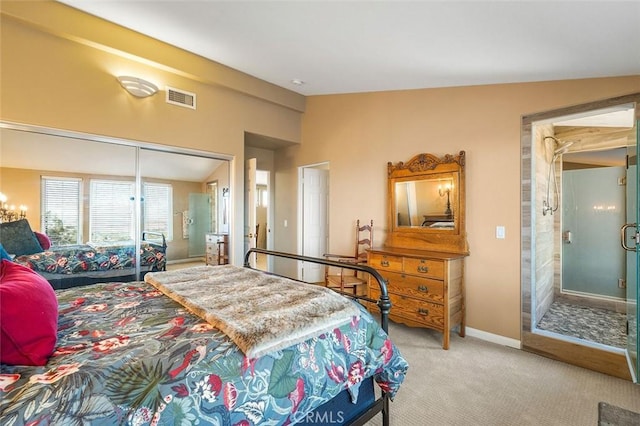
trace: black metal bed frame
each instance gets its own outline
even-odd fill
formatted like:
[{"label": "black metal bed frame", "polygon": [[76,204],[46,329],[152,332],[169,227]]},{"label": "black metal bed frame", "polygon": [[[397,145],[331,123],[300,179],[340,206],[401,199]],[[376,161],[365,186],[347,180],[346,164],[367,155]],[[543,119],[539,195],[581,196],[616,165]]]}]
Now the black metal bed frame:
[{"label": "black metal bed frame", "polygon": [[[371,275],[377,281],[380,288],[380,298],[376,300],[367,297],[350,294],[338,291],[338,293],[356,300],[363,300],[376,304],[380,311],[380,322],[383,330],[388,334],[388,317],[392,305],[387,290],[387,285],[386,280],[382,277],[378,271],[366,265],[356,264],[352,264],[324,259],[256,248],[252,248],[247,251],[244,260],[244,267],[258,270],[250,266],[250,258],[253,253],[260,254],[306,262],[319,264],[357,271],[363,272]],[[376,415],[382,413],[383,426],[390,426],[389,411],[389,397],[387,393],[382,391],[380,398],[375,399],[372,405],[370,405],[366,411],[347,424],[350,426],[362,426]],[[262,271],[273,275],[284,276],[276,273]]]}]

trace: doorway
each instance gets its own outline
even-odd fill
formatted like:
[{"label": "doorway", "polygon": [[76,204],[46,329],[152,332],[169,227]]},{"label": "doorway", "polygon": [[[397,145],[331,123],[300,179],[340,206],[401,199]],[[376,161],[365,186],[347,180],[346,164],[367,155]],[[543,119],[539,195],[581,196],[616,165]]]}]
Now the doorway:
[{"label": "doorway", "polygon": [[[245,253],[252,248],[268,249],[270,246],[269,236],[270,236],[270,188],[270,171],[258,169],[258,163],[256,158],[251,158],[246,161],[245,174],[245,181],[246,195],[245,204],[246,208],[245,221],[246,225],[245,230]],[[269,263],[271,260],[269,256],[257,253],[249,258],[250,265],[255,268],[267,271],[271,271]]]},{"label": "doorway", "polygon": [[[299,244],[302,256],[321,257],[327,252],[328,242],[329,217],[328,213],[329,185],[329,162],[299,167],[299,209],[300,213]],[[313,283],[324,281],[324,269],[323,265],[299,262],[298,269],[298,278],[304,281]]]},{"label": "doorway", "polygon": [[[279,168],[286,170],[289,166],[287,162],[287,155],[283,154],[289,147],[297,145],[296,143],[260,134],[245,132],[245,159],[256,158],[254,183],[258,181],[258,175],[265,172],[267,181],[267,198],[264,202],[266,209],[267,222],[266,226],[260,226],[258,230],[258,241],[255,240],[255,231],[257,223],[248,224],[248,200],[245,199],[245,235],[249,235],[249,228],[253,229],[252,236],[256,244],[264,241],[267,250],[291,251],[289,241],[285,239],[278,240],[277,235],[279,227],[275,224],[280,220],[278,216],[288,217],[289,212],[276,212],[274,207],[278,191],[276,183]],[[272,256],[267,256],[266,269],[271,272],[276,271],[285,275],[289,273],[278,269],[288,267],[282,265]],[[259,193],[257,187],[252,198],[255,201],[255,193]],[[245,167],[245,174],[250,173]],[[264,176],[260,176],[261,182]],[[264,238],[260,239],[261,234]],[[246,238],[245,243],[249,242]]]},{"label": "doorway", "polygon": [[[258,170],[256,172],[256,188],[255,192],[256,200],[255,204],[256,214],[255,213],[256,221],[255,233],[254,235],[256,248],[265,249],[269,246],[269,237],[270,233],[269,222],[269,204],[270,192],[269,188],[270,176],[270,172],[266,170]],[[258,269],[269,270],[267,256],[263,254],[258,254],[256,261]]]},{"label": "doorway", "polygon": [[[617,184],[628,181],[637,182],[635,170],[592,164],[570,167],[570,162],[578,163],[577,155],[593,156],[635,149],[637,142],[637,130],[640,93],[527,116],[522,119],[522,330],[521,339],[523,349],[566,362],[629,380],[635,380],[637,365],[637,335],[626,331],[627,319],[631,329],[637,326],[637,281],[625,271],[627,264],[634,272],[638,269],[636,256],[625,256],[619,241],[620,230],[617,222],[628,220],[623,213],[628,205],[635,205],[638,194],[632,193],[630,202],[605,200],[597,201],[581,195],[582,200],[575,200],[579,192],[592,193],[593,185],[585,190],[579,187],[588,179],[601,182],[595,175],[612,175],[614,180],[604,192],[608,196],[623,193],[623,198],[629,200],[625,187]],[[616,344],[599,341],[591,336],[576,336],[567,332],[569,322],[580,317],[573,311],[564,313],[563,330],[552,330],[542,322],[562,301],[574,306],[606,309],[605,318],[610,319],[615,312],[624,315],[622,340]],[[606,228],[616,224],[617,229],[609,230],[606,242],[581,226],[585,217],[572,218],[579,201],[587,204],[598,228]],[[589,266],[595,267],[601,275],[607,268],[605,283],[584,283],[584,275],[577,274],[571,257],[584,261],[590,258]],[[617,287],[627,285],[629,291],[622,293],[611,289],[612,283]],[[604,248],[600,254],[596,254],[597,248]],[[638,211],[634,208],[633,223]]]},{"label": "doorway", "polygon": [[562,200],[560,223],[560,246],[556,249],[560,256],[560,277],[554,284],[554,300],[537,324],[539,329],[614,348],[624,349],[627,343],[626,326],[626,255],[620,244],[619,230],[626,222],[627,193],[626,188],[626,148],[620,148],[563,153],[560,192]]}]

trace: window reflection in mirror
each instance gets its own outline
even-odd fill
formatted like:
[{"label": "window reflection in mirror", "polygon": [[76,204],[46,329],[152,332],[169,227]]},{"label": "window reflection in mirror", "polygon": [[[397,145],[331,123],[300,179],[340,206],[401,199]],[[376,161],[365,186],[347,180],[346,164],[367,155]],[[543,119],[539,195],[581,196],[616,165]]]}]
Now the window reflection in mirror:
[{"label": "window reflection in mirror", "polygon": [[424,227],[442,229],[453,229],[455,212],[455,186],[452,178],[435,179],[402,181],[395,182],[396,218],[398,227]]}]

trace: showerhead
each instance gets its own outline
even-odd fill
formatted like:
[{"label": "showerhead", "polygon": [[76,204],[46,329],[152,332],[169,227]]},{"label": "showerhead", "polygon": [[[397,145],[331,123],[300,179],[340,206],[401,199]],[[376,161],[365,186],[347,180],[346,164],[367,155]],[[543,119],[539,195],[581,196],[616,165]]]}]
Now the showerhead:
[{"label": "showerhead", "polygon": [[[545,151],[547,156],[551,151],[551,147],[545,142],[549,139],[553,141],[553,154],[548,167],[547,186],[546,197],[543,201],[543,216],[548,213],[553,214],[559,207],[559,193],[558,182],[556,178],[556,161],[560,155],[568,152],[570,146],[575,143],[572,141],[561,141],[552,136],[545,136],[543,140]],[[553,188],[553,198],[551,194],[552,186]]]},{"label": "showerhead", "polygon": [[556,157],[567,152],[569,148],[575,142],[571,141],[561,141],[556,138],[552,136],[546,136],[545,135],[544,140],[550,139],[553,140],[554,144],[553,157],[554,161]]},{"label": "showerhead", "polygon": [[571,145],[575,142],[571,141],[568,141],[562,142],[556,140],[557,144],[557,146],[555,150],[554,151],[554,155],[558,155],[566,153]]}]

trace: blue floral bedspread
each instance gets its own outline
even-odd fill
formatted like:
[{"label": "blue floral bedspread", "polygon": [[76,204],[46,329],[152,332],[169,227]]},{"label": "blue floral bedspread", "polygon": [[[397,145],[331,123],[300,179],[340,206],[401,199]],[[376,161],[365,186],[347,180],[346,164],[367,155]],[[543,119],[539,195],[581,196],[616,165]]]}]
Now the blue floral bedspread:
[{"label": "blue floral bedspread", "polygon": [[[134,268],[136,259],[135,246],[131,244],[99,246],[85,245],[72,245],[53,247],[43,252],[15,257],[14,261],[30,268],[35,271],[56,274],[75,274],[83,272],[117,270]],[[161,246],[144,242],[141,246],[140,252],[141,260],[141,266],[153,271],[164,270],[166,262],[165,251]]]},{"label": "blue floral bedspread", "polygon": [[255,359],[248,359],[227,337],[144,282],[103,284],[58,291],[60,313],[57,348],[45,367],[11,366],[0,364],[0,422],[3,426],[37,424],[209,425],[287,425],[301,421],[307,414],[346,388],[355,396],[362,379],[373,376],[381,388],[394,396],[403,380],[409,366],[375,320],[365,309],[348,324],[286,349]]}]

